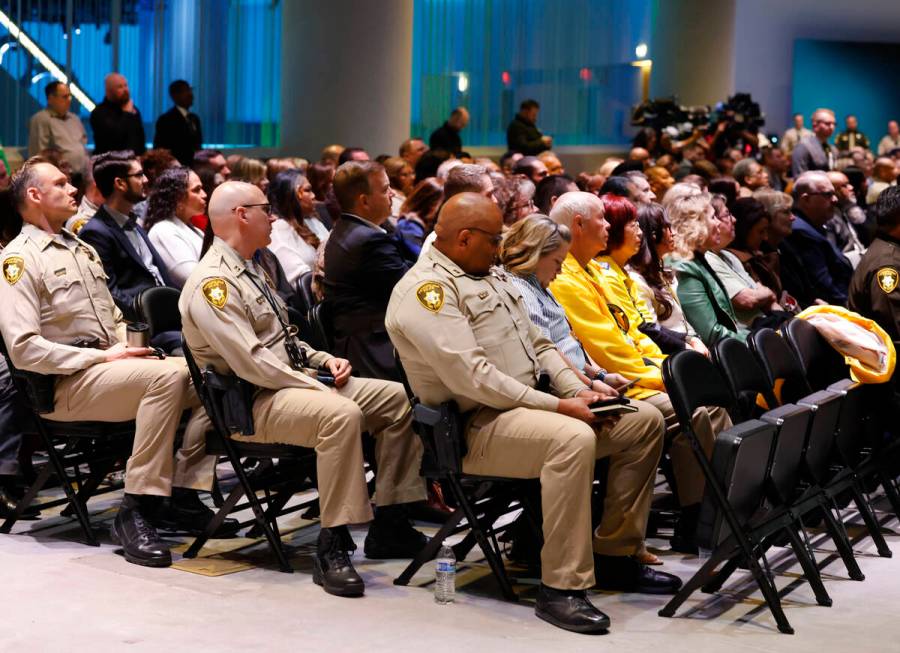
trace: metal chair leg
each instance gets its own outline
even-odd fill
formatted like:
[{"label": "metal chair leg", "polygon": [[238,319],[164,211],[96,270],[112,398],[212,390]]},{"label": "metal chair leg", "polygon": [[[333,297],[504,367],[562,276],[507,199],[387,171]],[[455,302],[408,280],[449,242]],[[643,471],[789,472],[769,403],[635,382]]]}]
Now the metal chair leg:
[{"label": "metal chair leg", "polygon": [[482,527],[457,478],[450,475],[448,479],[454,491],[470,525],[491,569],[496,577],[505,598],[510,601],[515,602],[519,599],[512,588],[501,559],[488,540]]},{"label": "metal chair leg", "polygon": [[829,607],[832,605],[832,601],[823,583],[814,559],[810,559],[804,543],[792,526],[788,526],[783,530],[786,531],[795,554],[804,572],[806,578],[815,595],[818,604],[822,606]]}]

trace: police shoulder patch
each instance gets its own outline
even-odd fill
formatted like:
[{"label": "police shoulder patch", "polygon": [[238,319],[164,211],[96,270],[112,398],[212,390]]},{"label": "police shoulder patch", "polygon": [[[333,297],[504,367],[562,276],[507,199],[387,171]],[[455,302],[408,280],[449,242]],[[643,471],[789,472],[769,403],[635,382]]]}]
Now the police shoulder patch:
[{"label": "police shoulder patch", "polygon": [[207,302],[214,307],[221,310],[226,304],[228,296],[228,290],[227,285],[224,279],[218,277],[209,279],[202,284],[202,292]]},{"label": "police shoulder patch", "polygon": [[890,293],[897,288],[900,276],[895,268],[891,267],[881,267],[876,273],[876,277],[879,287],[886,293]]},{"label": "police shoulder patch", "polygon": [[9,256],[3,260],[2,267],[3,275],[6,281],[11,285],[15,284],[21,277],[24,272],[25,268],[24,260],[18,256]]},{"label": "police shoulder patch", "polygon": [[70,230],[73,235],[78,235],[90,218],[80,218],[73,223]]},{"label": "police shoulder patch", "polygon": [[422,284],[416,289],[416,296],[421,305],[431,312],[436,313],[440,311],[444,303],[444,292],[442,286],[436,282],[430,281]]}]

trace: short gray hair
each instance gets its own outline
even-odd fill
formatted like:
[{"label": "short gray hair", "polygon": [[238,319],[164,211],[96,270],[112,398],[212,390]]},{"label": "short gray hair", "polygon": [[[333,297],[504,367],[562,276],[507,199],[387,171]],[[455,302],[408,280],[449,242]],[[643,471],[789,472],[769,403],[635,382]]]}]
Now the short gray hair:
[{"label": "short gray hair", "polygon": [[571,191],[560,196],[552,208],[549,217],[556,223],[570,228],[576,215],[580,215],[584,217],[590,217],[595,210],[603,214],[603,205],[599,197],[592,193],[580,191]]},{"label": "short gray hair", "polygon": [[795,181],[793,189],[793,194],[795,201],[801,197],[805,193],[815,192],[817,184],[822,182],[831,183],[824,171],[815,170],[802,173]]},{"label": "short gray hair", "polygon": [[732,171],[732,175],[739,185],[743,186],[747,177],[751,176],[753,167],[755,165],[759,166],[760,165],[754,158],[746,158],[736,163]]}]

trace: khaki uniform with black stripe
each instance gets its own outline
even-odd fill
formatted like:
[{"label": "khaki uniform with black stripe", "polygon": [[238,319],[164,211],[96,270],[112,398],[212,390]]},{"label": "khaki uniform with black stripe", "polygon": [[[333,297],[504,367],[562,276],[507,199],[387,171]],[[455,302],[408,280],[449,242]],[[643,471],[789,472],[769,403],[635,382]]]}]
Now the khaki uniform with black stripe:
[{"label": "khaki uniform with black stripe", "polygon": [[308,367],[295,371],[285,345],[285,335],[275,307],[286,324],[288,312],[265,274],[218,237],[185,283],[179,303],[186,340],[200,367],[212,366],[218,373],[233,373],[259,388],[252,407],[255,436],[234,435],[243,441],[281,443],[314,448],[316,452],[322,526],[330,527],[371,521],[372,515],[364,474],[361,435],[366,430],[376,438],[376,505],[388,505],[420,501],[426,497],[424,482],[419,475],[421,444],[411,429],[411,413],[408,400],[401,384],[382,380],[352,377],[341,389],[330,388],[316,380],[316,370],[334,356],[313,349],[291,336],[308,355]]},{"label": "khaki uniform with black stripe", "polygon": [[[106,349],[125,340],[125,323],[108,290],[102,264],[93,248],[64,230],[54,236],[26,222],[19,235],[2,251],[3,280],[0,284],[0,330],[14,365],[19,369],[57,377],[55,387],[55,410],[44,417],[61,421],[136,421],[133,449],[126,466],[125,492],[133,494],[169,496],[172,485],[203,490],[211,489],[215,457],[203,455],[206,431],[210,424],[191,385],[184,359],[128,358],[105,363]],[[183,410],[194,408],[185,432],[182,448],[173,456],[176,432]],[[186,450],[202,452],[188,459]],[[73,346],[78,341],[92,346]]]},{"label": "khaki uniform with black stripe", "polygon": [[[609,555],[637,554],[643,542],[656,468],[662,449],[663,418],[656,409],[640,401],[633,402],[639,410],[596,428],[555,412],[560,397],[571,397],[586,389],[549,340],[531,323],[521,295],[499,270],[485,277],[470,276],[433,246],[395,287],[387,311],[386,326],[403,363],[412,388],[421,401],[432,406],[454,399],[463,412],[472,412],[467,427],[468,452],[462,463],[466,473],[540,479],[543,518],[542,583],[558,589],[586,589],[594,584],[593,552]],[[602,523],[591,536],[590,494],[596,458],[610,456],[609,482]],[[541,372],[549,375],[554,395],[535,389]]]}]

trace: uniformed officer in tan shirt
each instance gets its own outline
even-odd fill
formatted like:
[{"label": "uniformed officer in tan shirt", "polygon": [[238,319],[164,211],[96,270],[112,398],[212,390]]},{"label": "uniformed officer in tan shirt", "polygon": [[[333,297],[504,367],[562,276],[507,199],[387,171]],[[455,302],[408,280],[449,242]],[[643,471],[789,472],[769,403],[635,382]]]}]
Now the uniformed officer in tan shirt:
[{"label": "uniformed officer in tan shirt", "polygon": [[900,340],[900,186],[893,186],[884,190],[879,196],[875,206],[878,226],[878,233],[861,260],[854,273],[848,290],[848,304],[850,309],[876,321],[894,341]]},{"label": "uniformed officer in tan shirt", "polygon": [[[595,585],[595,562],[599,587],[661,593],[675,592],[681,584],[677,577],[656,572],[632,559],[643,543],[655,475],[662,445],[663,418],[657,410],[641,402],[633,402],[640,410],[609,421],[596,422],[588,406],[600,396],[584,385],[530,319],[519,292],[493,264],[501,237],[502,215],[494,202],[472,192],[454,196],[443,206],[436,228],[437,240],[393,290],[385,323],[417,397],[425,404],[436,405],[453,399],[469,416],[467,434],[468,452],[462,463],[466,473],[540,479],[543,516],[542,581],[535,614],[559,627],[584,633],[608,628],[609,619],[590,604],[583,591]],[[610,456],[610,477],[602,522],[591,537],[590,495],[596,458]],[[535,388],[542,372],[549,375],[553,394]]]},{"label": "uniformed officer in tan shirt", "polygon": [[[411,526],[401,505],[425,499],[425,483],[420,477],[421,444],[411,429],[411,410],[403,388],[399,383],[351,377],[350,362],[312,349],[295,337],[296,330],[287,323],[287,311],[266,274],[253,262],[253,253],[269,244],[273,215],[262,191],[244,182],[226,182],[217,188],[210,199],[209,214],[216,239],[185,283],[179,304],[185,338],[200,366],[211,366],[219,373],[232,373],[259,388],[252,409],[255,436],[235,436],[247,441],[283,443],[316,448],[322,527],[315,559],[314,580],[329,593],[345,596],[361,595],[365,587],[346,553],[350,542],[346,525],[368,522],[373,518],[364,474],[361,434],[367,430],[376,440],[376,508],[374,521],[366,539],[365,552],[368,558],[412,557],[426,544],[426,538]],[[320,369],[333,375],[333,383],[319,382]]]},{"label": "uniformed officer in tan shirt", "polygon": [[[187,450],[202,450],[209,422],[191,386],[184,360],[148,358],[149,348],[125,346],[125,323],[108,290],[102,265],[93,248],[61,228],[67,219],[76,212],[75,191],[61,171],[41,158],[30,158],[12,181],[13,199],[24,222],[21,231],[1,253],[3,279],[0,283],[0,329],[14,367],[55,377],[55,410],[44,417],[59,421],[136,421],[134,445],[126,466],[125,497],[112,527],[113,539],[121,543],[127,561],[147,566],[166,566],[172,562],[169,549],[146,519],[160,517],[161,502],[153,497],[169,497],[175,487],[179,506],[165,517],[177,522],[176,526],[202,531],[212,514],[189,488],[209,491],[213,480],[214,457],[202,455],[185,456]],[[176,430],[185,408],[195,408],[185,430],[183,447],[173,458]]]}]

